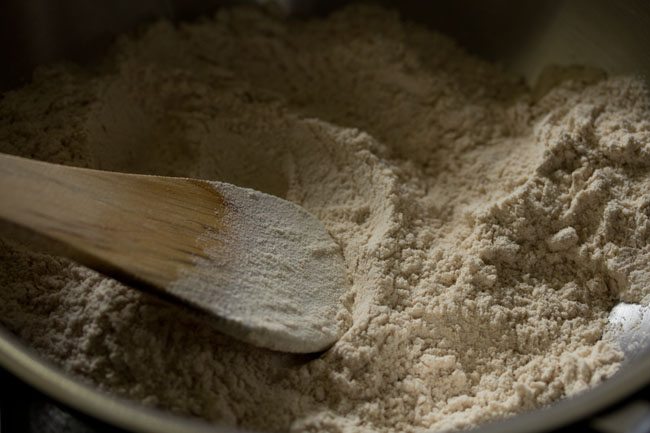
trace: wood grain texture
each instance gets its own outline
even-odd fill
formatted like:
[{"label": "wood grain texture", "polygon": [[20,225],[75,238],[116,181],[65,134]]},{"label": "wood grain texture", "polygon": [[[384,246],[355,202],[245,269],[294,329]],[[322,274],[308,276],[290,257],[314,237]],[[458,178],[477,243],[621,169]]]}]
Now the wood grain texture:
[{"label": "wood grain texture", "polygon": [[225,206],[222,196],[206,182],[190,179],[160,177],[97,171],[58,165],[5,155],[0,155],[0,218],[30,229],[62,246],[68,247],[66,254],[91,267],[124,279],[164,287],[176,281],[184,268],[191,267],[196,257],[203,256],[205,246],[200,237],[209,228],[218,231]]}]

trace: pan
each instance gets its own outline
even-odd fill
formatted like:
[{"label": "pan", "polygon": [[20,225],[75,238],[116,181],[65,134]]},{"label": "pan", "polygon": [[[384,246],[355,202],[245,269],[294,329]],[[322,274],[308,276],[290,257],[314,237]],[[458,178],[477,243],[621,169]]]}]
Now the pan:
[{"label": "pan", "polygon": [[[469,51],[488,60],[500,63],[506,69],[532,83],[548,64],[568,65],[577,64],[592,66],[613,74],[636,74],[648,81],[650,74],[650,4],[641,0],[609,1],[570,0],[528,1],[502,0],[476,1],[466,0],[425,2],[411,0],[397,2],[379,1],[399,11],[404,17],[450,35]],[[111,43],[116,35],[162,17],[173,20],[189,19],[227,5],[245,2],[198,0],[146,0],[135,2],[124,0],[62,0],[58,2],[43,0],[4,1],[0,8],[0,91],[15,88],[28,80],[31,73],[38,65],[60,60],[89,61]],[[626,356],[620,371],[599,386],[545,408],[479,427],[477,433],[541,432],[548,431],[587,417],[593,430],[614,433],[650,431],[650,404],[637,399],[635,392],[650,383],[650,307],[620,303],[611,312],[605,337],[617,342]],[[65,407],[126,431],[145,433],[166,433],[241,432],[233,427],[211,424],[145,407],[135,402],[107,395],[78,381],[41,357],[0,326],[0,366]],[[332,0],[277,0],[275,5],[287,14],[300,18],[325,14],[349,2]]]}]

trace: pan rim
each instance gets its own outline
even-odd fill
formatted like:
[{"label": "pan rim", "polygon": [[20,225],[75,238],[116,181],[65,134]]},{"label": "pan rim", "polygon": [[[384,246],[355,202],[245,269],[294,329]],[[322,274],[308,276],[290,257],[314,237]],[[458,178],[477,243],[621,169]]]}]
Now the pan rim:
[{"label": "pan rim", "polygon": [[[0,325],[0,366],[32,387],[64,406],[115,427],[139,433],[213,433],[217,431],[228,433],[242,433],[250,431],[240,428],[177,415],[158,409],[147,407],[136,401],[110,395],[83,382],[42,357]],[[624,361],[616,373],[602,383],[577,395],[562,399],[552,405],[484,424],[470,431],[477,433],[489,433],[540,432],[566,425],[594,414],[623,399],[650,382],[650,350]]]}]

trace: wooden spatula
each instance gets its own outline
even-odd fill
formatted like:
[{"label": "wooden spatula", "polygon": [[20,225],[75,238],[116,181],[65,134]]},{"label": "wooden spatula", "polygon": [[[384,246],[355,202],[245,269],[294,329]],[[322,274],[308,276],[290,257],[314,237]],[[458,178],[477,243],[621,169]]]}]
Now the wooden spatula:
[{"label": "wooden spatula", "polygon": [[224,183],[190,179],[127,174],[70,167],[0,154],[0,220],[4,220],[3,234],[31,241],[141,289],[181,302],[205,313],[219,330],[252,344],[275,350],[299,353],[320,351],[333,344],[339,334],[336,316],[346,284],[341,251],[320,222],[301,207],[274,196]]}]

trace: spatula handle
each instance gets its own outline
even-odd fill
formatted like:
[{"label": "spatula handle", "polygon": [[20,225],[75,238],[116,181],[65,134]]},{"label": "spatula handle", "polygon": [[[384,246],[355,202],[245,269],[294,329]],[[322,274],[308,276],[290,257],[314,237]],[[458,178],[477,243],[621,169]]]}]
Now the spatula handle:
[{"label": "spatula handle", "polygon": [[46,236],[61,240],[84,238],[84,227],[88,225],[91,219],[89,214],[97,210],[94,202],[100,199],[99,194],[91,191],[94,186],[82,170],[76,170],[63,166],[8,155],[0,154],[0,218],[6,221]]},{"label": "spatula handle", "polygon": [[[127,174],[71,167],[0,154],[0,220],[11,224],[10,230],[5,223],[3,234],[24,239],[30,233],[30,241],[37,241],[40,247],[68,256],[93,268],[122,279],[163,287],[176,278],[180,268],[187,264],[188,257],[202,254],[199,238],[208,224],[216,228],[220,201],[215,191],[198,181],[187,179]],[[204,206],[192,207],[193,202]]]}]

